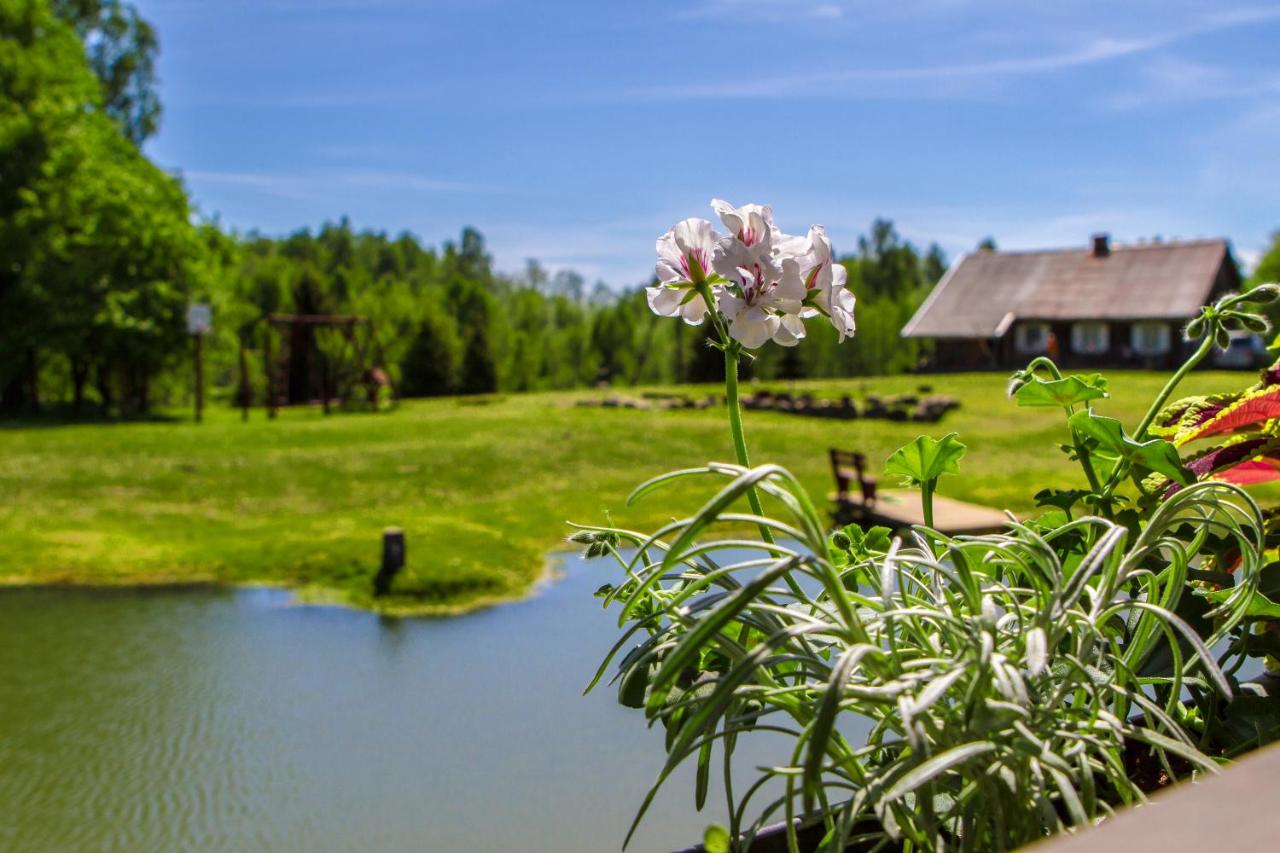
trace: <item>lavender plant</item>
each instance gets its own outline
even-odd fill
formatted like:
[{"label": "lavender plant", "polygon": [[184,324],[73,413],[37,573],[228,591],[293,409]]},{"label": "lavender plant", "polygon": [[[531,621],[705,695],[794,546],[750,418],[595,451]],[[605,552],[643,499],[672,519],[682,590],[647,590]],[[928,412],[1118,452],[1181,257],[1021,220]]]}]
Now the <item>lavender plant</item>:
[{"label": "lavender plant", "polygon": [[[737,461],[666,473],[637,487],[629,504],[685,477],[708,480],[709,496],[702,508],[651,533],[584,525],[571,537],[593,557],[611,557],[621,568],[620,579],[600,590],[606,606],[617,606],[622,634],[587,689],[595,687],[614,663],[620,700],[665,729],[667,762],[636,816],[637,826],[657,791],[683,762],[696,764],[694,805],[702,809],[718,762],[729,826],[708,831],[707,849],[747,849],[765,823],[784,818],[790,849],[1002,850],[1104,818],[1118,806],[1142,802],[1153,784],[1216,770],[1212,723],[1242,690],[1234,675],[1246,621],[1258,601],[1264,526],[1256,503],[1235,484],[1196,480],[1169,441],[1145,435],[1181,377],[1208,351],[1203,343],[1132,432],[1086,408],[1108,392],[1099,376],[1064,376],[1045,358],[1015,376],[1010,392],[1022,405],[1055,405],[1065,410],[1069,452],[1083,467],[1083,488],[1038,495],[1050,512],[989,536],[947,536],[925,525],[902,537],[851,527],[833,533],[795,476],[775,465],[750,466],[737,397],[737,360],[768,341],[794,346],[811,317],[826,316],[845,335],[853,333],[853,300],[820,226],[800,241],[776,230],[768,207],[713,204],[731,233],[721,239],[703,220],[685,220],[658,241],[660,283],[649,295],[655,312],[714,325],[725,356],[730,429]],[[893,455],[887,467],[920,488],[927,520],[940,476],[958,473],[965,448],[955,437],[920,437]],[[742,739],[767,735],[789,738],[790,748],[743,790],[734,789],[734,751]],[[1234,302],[1205,309],[1198,332],[1211,339],[1243,308]],[[864,740],[845,735],[854,716],[870,727]],[[1239,562],[1230,573],[1214,569],[1228,552]],[[801,848],[801,827],[816,833],[817,841]],[[1130,502],[1121,486],[1131,480],[1138,495]]]}]

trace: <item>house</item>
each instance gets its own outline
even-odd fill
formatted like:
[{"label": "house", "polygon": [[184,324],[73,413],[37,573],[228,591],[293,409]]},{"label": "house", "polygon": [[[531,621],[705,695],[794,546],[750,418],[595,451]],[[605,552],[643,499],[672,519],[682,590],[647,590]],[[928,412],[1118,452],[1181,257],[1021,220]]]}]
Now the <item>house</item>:
[{"label": "house", "polygon": [[1107,235],[1098,234],[1087,248],[1008,252],[981,250],[958,257],[902,331],[902,336],[936,341],[932,366],[937,369],[966,369],[1021,366],[1037,355],[1048,354],[1060,363],[1075,367],[1103,366],[1170,367],[1183,360],[1189,345],[1182,339],[1181,328],[1206,303],[1241,286],[1240,276],[1226,239],[1112,245]]}]

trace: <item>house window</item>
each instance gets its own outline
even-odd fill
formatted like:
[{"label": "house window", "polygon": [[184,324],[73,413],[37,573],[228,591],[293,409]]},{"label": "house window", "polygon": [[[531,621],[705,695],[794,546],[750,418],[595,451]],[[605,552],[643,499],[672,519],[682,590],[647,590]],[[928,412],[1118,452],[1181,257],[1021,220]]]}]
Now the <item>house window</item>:
[{"label": "house window", "polygon": [[1087,355],[1107,353],[1109,346],[1109,328],[1106,323],[1096,322],[1083,322],[1072,325],[1072,349],[1074,353]]},{"label": "house window", "polygon": [[1168,352],[1170,348],[1170,330],[1168,324],[1157,322],[1140,322],[1134,324],[1131,331],[1131,347],[1136,354],[1144,356],[1155,356],[1162,355]]},{"label": "house window", "polygon": [[1036,354],[1047,352],[1050,333],[1050,326],[1046,323],[1025,323],[1017,326],[1015,330],[1015,347],[1019,353]]}]

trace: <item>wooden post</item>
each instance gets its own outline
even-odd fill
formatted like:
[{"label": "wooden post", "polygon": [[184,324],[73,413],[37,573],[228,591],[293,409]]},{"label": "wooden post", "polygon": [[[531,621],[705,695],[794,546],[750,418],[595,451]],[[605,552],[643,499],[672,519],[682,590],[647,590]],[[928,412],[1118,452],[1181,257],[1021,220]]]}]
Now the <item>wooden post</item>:
[{"label": "wooden post", "polygon": [[204,398],[203,345],[202,347],[203,335],[198,332],[193,334],[194,342],[195,384],[195,423],[201,423]]},{"label": "wooden post", "polygon": [[238,357],[239,377],[237,393],[242,410],[242,421],[247,422],[249,418],[249,413],[251,402],[251,391],[248,376],[247,357],[245,343],[245,336],[243,328],[239,335],[239,350]]},{"label": "wooden post", "polygon": [[322,405],[322,410],[324,415],[330,415],[330,377],[328,360],[317,346],[316,351],[317,358],[319,362]]},{"label": "wooden post", "polygon": [[269,418],[276,419],[276,399],[273,364],[272,359],[271,336],[272,330],[269,316],[264,323],[264,361],[266,380],[266,402]]},{"label": "wooden post", "polygon": [[374,596],[382,596],[388,594],[393,579],[405,565],[406,557],[405,533],[401,528],[392,528],[384,529],[382,544],[382,559],[381,566],[373,581]]}]

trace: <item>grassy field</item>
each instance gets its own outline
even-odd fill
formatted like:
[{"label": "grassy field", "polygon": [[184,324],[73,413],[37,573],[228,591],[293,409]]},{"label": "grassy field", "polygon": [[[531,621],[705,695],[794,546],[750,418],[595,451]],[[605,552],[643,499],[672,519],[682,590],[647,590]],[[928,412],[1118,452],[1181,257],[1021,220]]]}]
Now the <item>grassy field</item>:
[{"label": "grassy field", "polygon": [[[406,529],[409,564],[383,609],[429,613],[453,612],[526,594],[567,534],[566,520],[647,529],[696,508],[711,483],[675,487],[629,509],[622,502],[633,485],[658,472],[732,457],[722,408],[700,411],[643,411],[575,407],[573,401],[599,391],[408,402],[389,414],[322,415],[316,410],[288,410],[272,423],[258,410],[247,425],[232,410],[214,409],[201,426],[187,420],[91,425],[5,424],[0,433],[0,582],[112,584],[209,582],[282,584],[367,607],[384,526]],[[924,382],[961,399],[964,406],[937,425],[867,421],[841,422],[748,411],[746,425],[754,461],[778,461],[794,470],[820,500],[831,490],[826,451],[829,446],[864,449],[876,463],[923,430],[936,435],[955,430],[969,447],[964,477],[944,479],[941,494],[1020,511],[1032,509],[1031,494],[1045,485],[1075,485],[1077,473],[1055,447],[1063,440],[1060,412],[1018,409],[1004,398],[1004,377],[997,373],[796,383],[791,390],[825,394],[904,393]],[[1115,397],[1097,408],[1133,424],[1165,377],[1146,373],[1114,373]],[[1198,373],[1183,388],[1188,393],[1239,388],[1253,379],[1247,374]]]}]

